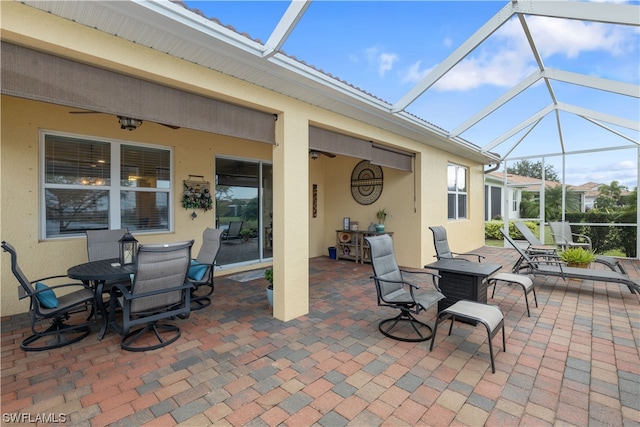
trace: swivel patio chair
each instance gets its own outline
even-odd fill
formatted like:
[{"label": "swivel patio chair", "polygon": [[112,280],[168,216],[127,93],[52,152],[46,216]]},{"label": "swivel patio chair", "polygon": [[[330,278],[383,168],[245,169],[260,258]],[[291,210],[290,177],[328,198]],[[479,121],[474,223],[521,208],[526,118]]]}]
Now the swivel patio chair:
[{"label": "swivel patio chair", "polygon": [[[125,227],[124,229],[102,230],[86,230],[87,250],[88,259],[90,262],[111,259],[118,259],[120,252],[120,239],[129,231]],[[114,283],[130,283],[130,281],[123,280],[119,281],[107,281],[102,288],[102,293],[109,293]]]},{"label": "swivel patio chair", "polygon": [[[96,321],[93,319],[95,298],[93,290],[81,283],[68,283],[48,286],[41,282],[66,277],[65,275],[57,276],[52,276],[34,281],[29,281],[18,265],[16,249],[8,243],[2,240],[2,249],[11,255],[11,270],[20,284],[18,291],[19,299],[30,298],[29,314],[31,319],[31,327],[33,334],[22,341],[20,346],[23,351],[39,351],[59,348],[80,341],[91,333],[91,325]],[[73,315],[84,312],[89,313],[81,323],[71,324],[66,323]],[[55,291],[61,289],[67,290],[76,289],[63,295],[56,295]],[[43,326],[49,321],[49,327]]]},{"label": "swivel patio chair", "polygon": [[[173,324],[161,323],[162,320],[188,317],[190,312],[190,300],[192,285],[187,279],[187,275],[191,257],[191,247],[195,241],[191,241],[163,244],[140,245],[137,260],[137,270],[132,285],[128,287],[121,284],[115,284],[111,291],[110,299],[109,324],[122,336],[121,347],[129,351],[142,351],[158,349],[176,341],[181,335],[179,327]],[[122,326],[116,322],[116,309],[122,308]],[[144,326],[134,330],[132,328],[140,325]]]},{"label": "swivel patio chair", "polygon": [[[433,328],[413,316],[427,310],[445,297],[440,291],[438,284],[439,275],[425,271],[411,271],[401,270],[398,266],[395,258],[392,238],[387,234],[381,235],[364,237],[370,247],[371,261],[374,273],[373,279],[376,287],[378,305],[400,310],[399,314],[395,317],[379,321],[379,330],[385,336],[402,341],[414,342],[425,341],[431,338]],[[422,289],[413,282],[405,281],[405,276],[413,279],[422,278],[425,283],[431,282],[433,289]],[[401,335],[393,330],[400,324],[412,326]]]},{"label": "swivel patio chair", "polygon": [[90,261],[95,261],[109,259],[117,259],[119,256],[119,241],[128,230],[126,229],[102,230],[86,230],[87,249],[88,259]]},{"label": "swivel patio chair", "polygon": [[476,257],[478,262],[479,262],[486,257],[478,254],[470,253],[463,254],[454,252],[451,251],[448,244],[446,229],[441,226],[432,226],[428,228],[433,232],[434,246],[436,253],[435,257],[439,260],[442,259],[447,259],[454,258],[454,255],[458,256],[461,259],[470,260],[461,257],[467,256]]},{"label": "swivel patio chair", "polygon": [[[188,279],[194,287],[192,290],[191,301],[191,310],[198,310],[206,307],[211,304],[211,296],[214,290],[214,275],[215,261],[221,246],[221,240],[222,229],[214,229],[207,227],[203,233],[203,241],[196,259],[192,260],[189,268]],[[201,287],[208,288],[204,293],[199,291]]]}]

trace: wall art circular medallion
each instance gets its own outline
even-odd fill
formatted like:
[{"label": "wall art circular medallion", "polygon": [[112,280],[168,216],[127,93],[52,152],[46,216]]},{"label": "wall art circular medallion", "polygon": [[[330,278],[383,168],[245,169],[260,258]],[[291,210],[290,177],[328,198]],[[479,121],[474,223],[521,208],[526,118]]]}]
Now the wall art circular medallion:
[{"label": "wall art circular medallion", "polygon": [[372,164],[367,160],[363,160],[356,165],[353,170],[351,176],[351,192],[354,200],[363,205],[369,205],[375,202],[381,195],[383,187],[383,172],[381,166]]}]

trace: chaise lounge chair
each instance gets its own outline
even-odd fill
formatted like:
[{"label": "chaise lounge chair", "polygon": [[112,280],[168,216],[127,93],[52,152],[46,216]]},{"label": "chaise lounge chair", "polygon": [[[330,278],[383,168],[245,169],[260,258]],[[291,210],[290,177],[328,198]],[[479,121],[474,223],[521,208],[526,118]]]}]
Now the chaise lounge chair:
[{"label": "chaise lounge chair", "polygon": [[523,236],[529,245],[526,249],[526,252],[531,255],[557,255],[557,247],[553,245],[546,245],[538,239],[524,222],[520,222],[516,221],[514,225]]},{"label": "chaise lounge chair", "polygon": [[231,221],[229,224],[227,229],[223,231],[222,236],[221,234],[221,239],[225,241],[240,239],[242,238],[240,233],[243,225],[243,221]]},{"label": "chaise lounge chair", "polygon": [[[550,245],[544,245],[523,222],[514,222],[514,224],[529,244],[529,245],[525,251],[532,256],[540,256],[542,255],[552,257],[557,257],[557,247]],[[609,256],[596,255],[596,260],[594,261],[605,265],[613,271],[618,271],[623,274],[627,274],[621,263],[613,257]]]},{"label": "chaise lounge chair", "polygon": [[541,258],[531,256],[516,244],[505,230],[499,229],[504,237],[518,252],[521,257],[514,266],[514,274],[522,270],[527,270],[527,274],[560,277],[564,280],[572,278],[578,279],[625,284],[632,293],[640,294],[640,284],[632,280],[627,276],[617,272],[599,269],[568,267],[562,262],[558,260],[551,260],[543,257]]}]

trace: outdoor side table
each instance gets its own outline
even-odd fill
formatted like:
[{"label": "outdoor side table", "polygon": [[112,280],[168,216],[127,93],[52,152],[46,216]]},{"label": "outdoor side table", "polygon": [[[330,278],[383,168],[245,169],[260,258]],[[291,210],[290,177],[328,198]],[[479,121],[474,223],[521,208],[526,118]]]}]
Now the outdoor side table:
[{"label": "outdoor side table", "polygon": [[[487,278],[494,273],[502,268],[500,264],[482,263],[460,259],[453,258],[449,259],[441,259],[431,264],[425,265],[425,268],[438,270],[441,277],[439,284],[441,291],[446,297],[438,302],[438,312],[442,311],[460,300],[469,300],[487,304]],[[466,323],[476,324],[478,322],[470,321]]]}]

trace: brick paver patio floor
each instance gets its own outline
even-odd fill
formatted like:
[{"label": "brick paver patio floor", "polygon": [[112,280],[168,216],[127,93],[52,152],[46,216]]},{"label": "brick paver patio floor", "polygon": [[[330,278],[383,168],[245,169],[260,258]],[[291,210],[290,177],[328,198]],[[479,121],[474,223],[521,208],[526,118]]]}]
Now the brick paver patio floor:
[{"label": "brick paver patio floor", "polygon": [[[485,329],[456,322],[451,338],[439,333],[434,350],[429,353],[429,342],[403,343],[382,336],[376,322],[396,314],[391,308],[377,307],[371,266],[320,258],[310,260],[310,314],[286,323],[273,319],[266,300],[264,279],[241,283],[222,277],[217,278],[212,306],[177,321],[183,336],[173,345],[151,352],[133,353],[120,350],[120,338],[111,330],[101,342],[94,333],[79,343],[46,352],[22,352],[18,343],[30,332],[25,316],[2,317],[1,401],[4,426],[9,416],[64,414],[65,425],[94,426],[248,425],[323,426],[449,426],[516,426],[589,425],[640,426],[640,300],[626,286],[538,277],[534,281],[538,294],[539,308],[531,302],[531,318],[527,317],[521,287],[499,284],[492,302],[505,311],[506,353],[499,333],[494,339],[497,373],[492,375]],[[509,271],[515,260],[514,250],[484,247],[479,251]],[[640,262],[623,261],[632,279],[640,281]],[[432,325],[437,311],[433,308],[419,317]]]}]

